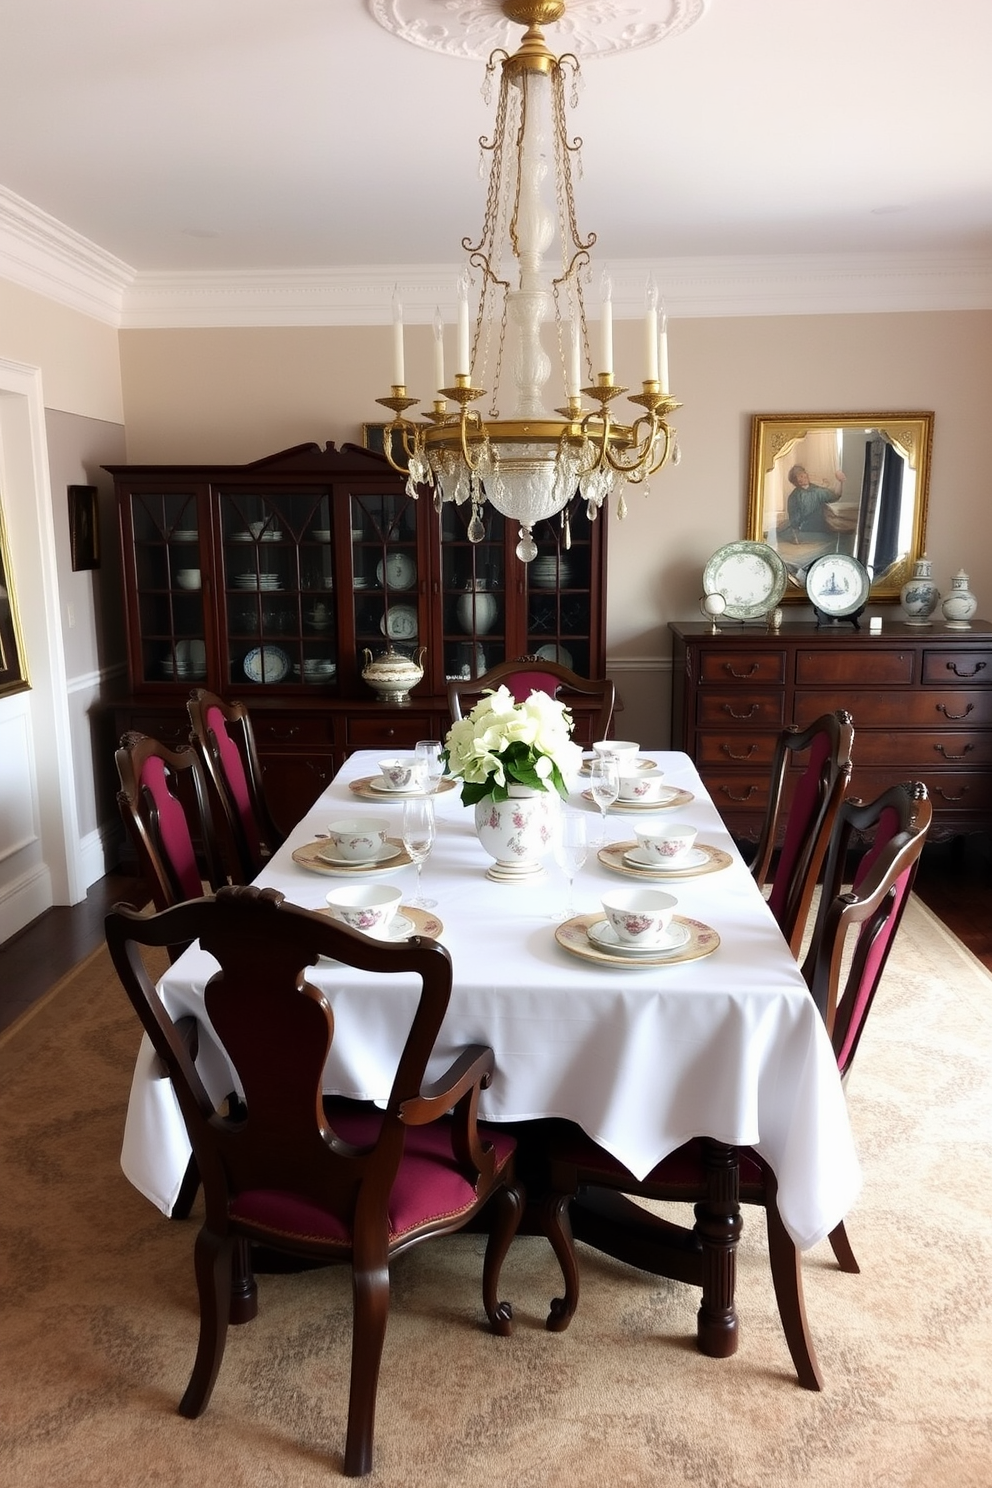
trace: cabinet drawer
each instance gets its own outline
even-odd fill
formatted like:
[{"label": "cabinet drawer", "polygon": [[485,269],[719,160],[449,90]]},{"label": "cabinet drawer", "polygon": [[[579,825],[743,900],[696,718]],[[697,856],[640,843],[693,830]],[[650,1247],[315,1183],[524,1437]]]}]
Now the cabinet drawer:
[{"label": "cabinet drawer", "polygon": [[702,727],[720,726],[724,728],[744,725],[756,728],[781,726],[784,721],[784,692],[752,694],[742,688],[738,694],[699,691],[697,698],[697,723]]},{"label": "cabinet drawer", "polygon": [[796,655],[796,681],[797,685],[878,684],[909,685],[913,682],[914,654],[911,650],[899,648],[876,649],[860,647],[855,651],[818,649],[798,649]]},{"label": "cabinet drawer", "polygon": [[778,733],[756,733],[744,732],[729,734],[723,733],[698,733],[696,740],[694,757],[698,766],[771,766]]},{"label": "cabinet drawer", "polygon": [[350,750],[375,749],[413,748],[419,739],[431,737],[435,721],[430,714],[404,714],[402,718],[388,715],[348,719],[348,746]]},{"label": "cabinet drawer", "polygon": [[765,651],[749,654],[742,651],[726,652],[703,652],[700,662],[700,682],[707,684],[749,683],[753,685],[769,685],[784,682],[786,674],[786,655],[784,651]]},{"label": "cabinet drawer", "polygon": [[332,714],[303,716],[298,714],[270,715],[255,709],[251,715],[256,742],[260,750],[291,747],[330,749],[334,741],[334,720]]},{"label": "cabinet drawer", "polygon": [[806,726],[829,707],[844,707],[852,714],[855,730],[855,763],[858,758],[858,728],[874,726],[897,730],[905,728],[939,728],[958,725],[966,729],[992,726],[992,689],[987,691],[936,689],[925,691],[850,690],[827,695],[823,692],[795,692],[794,720],[801,726]]},{"label": "cabinet drawer", "polygon": [[983,655],[975,651],[951,651],[945,650],[925,651],[922,664],[922,682],[952,685],[956,682],[963,682],[972,685],[992,685],[992,652]]},{"label": "cabinet drawer", "polygon": [[767,806],[769,797],[769,776],[767,771],[757,770],[724,771],[702,769],[700,774],[718,810],[723,814],[742,808],[756,809],[763,812]]},{"label": "cabinet drawer", "polygon": [[920,779],[926,784],[935,812],[941,814],[958,813],[972,815],[987,815],[992,808],[992,773],[985,771],[919,769],[913,771],[877,768],[863,769],[856,764],[851,792],[868,801],[892,785],[908,779]]},{"label": "cabinet drawer", "polygon": [[883,764],[918,769],[959,764],[974,768],[992,766],[992,731],[975,733],[934,731],[904,732],[889,730],[875,732],[863,729],[856,731],[854,756],[857,770],[863,765]]}]

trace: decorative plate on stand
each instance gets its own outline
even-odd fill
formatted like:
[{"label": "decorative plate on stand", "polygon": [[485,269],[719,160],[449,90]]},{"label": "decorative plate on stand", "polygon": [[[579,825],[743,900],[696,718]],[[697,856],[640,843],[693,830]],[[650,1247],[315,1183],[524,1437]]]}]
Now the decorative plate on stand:
[{"label": "decorative plate on stand", "polygon": [[725,545],[712,556],[704,569],[703,580],[704,595],[720,594],[725,602],[724,615],[730,619],[746,620],[759,618],[775,608],[785,591],[787,580],[786,566],[777,552],[767,544],[743,540]]}]

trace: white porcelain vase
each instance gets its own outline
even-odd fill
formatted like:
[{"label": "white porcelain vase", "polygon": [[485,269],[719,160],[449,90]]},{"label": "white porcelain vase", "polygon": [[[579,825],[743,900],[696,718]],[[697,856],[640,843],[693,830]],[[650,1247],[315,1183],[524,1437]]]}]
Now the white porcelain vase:
[{"label": "white porcelain vase", "polygon": [[969,575],[962,569],[951,579],[951,590],[945,598],[941,607],[946,624],[952,628],[970,628],[970,623],[978,608],[978,598],[969,590]]},{"label": "white porcelain vase", "polygon": [[497,617],[497,599],[493,594],[485,590],[482,580],[477,580],[466,585],[466,592],[456,602],[456,613],[462,629],[466,634],[484,635],[490,630]]},{"label": "white porcelain vase", "polygon": [[906,616],[906,624],[927,625],[933,623],[931,618],[940,598],[940,592],[936,583],[932,577],[932,563],[925,555],[915,563],[912,577],[902,587],[900,593],[900,602]]},{"label": "white porcelain vase", "polygon": [[560,797],[555,793],[510,783],[508,787],[509,798],[497,803],[490,795],[475,803],[475,827],[482,847],[495,860],[486,875],[496,881],[518,881],[543,874],[542,858],[552,846],[558,815]]}]

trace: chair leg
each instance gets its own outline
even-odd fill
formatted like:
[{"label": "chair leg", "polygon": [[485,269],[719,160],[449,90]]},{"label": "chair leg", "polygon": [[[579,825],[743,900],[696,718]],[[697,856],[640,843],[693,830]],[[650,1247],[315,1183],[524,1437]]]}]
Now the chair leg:
[{"label": "chair leg", "polygon": [[483,1296],[484,1306],[493,1332],[501,1336],[508,1336],[512,1331],[512,1305],[498,1300],[499,1278],[503,1261],[520,1224],[524,1207],[523,1190],[519,1184],[511,1186],[503,1186],[493,1198],[494,1215],[485,1252],[483,1274]]},{"label": "chair leg", "polygon": [[543,1207],[542,1227],[560,1265],[564,1282],[564,1296],[553,1298],[545,1325],[548,1331],[560,1332],[566,1330],[577,1308],[580,1287],[579,1276],[569,1212],[569,1206],[574,1193],[557,1193],[548,1197]]},{"label": "chair leg", "polygon": [[829,1241],[836,1259],[841,1270],[853,1274],[860,1274],[860,1266],[855,1256],[847,1234],[845,1225],[842,1220],[829,1235]]},{"label": "chair leg", "polygon": [[179,1413],[193,1419],[203,1412],[209,1402],[223,1356],[229,1319],[232,1267],[233,1237],[215,1235],[204,1227],[199,1232],[195,1246],[194,1259],[200,1311],[200,1329],[197,1353],[192,1374],[179,1406]]},{"label": "chair leg", "polygon": [[805,1307],[801,1269],[801,1255],[781,1221],[774,1193],[770,1191],[766,1205],[766,1218],[770,1264],[777,1303],[786,1339],[799,1381],[804,1388],[818,1391],[822,1389],[823,1382],[809,1330]]},{"label": "chair leg", "polygon": [[345,1475],[357,1477],[371,1472],[377,1386],[389,1306],[389,1281],[388,1264],[384,1259],[381,1264],[362,1265],[353,1260],[353,1331],[351,1379],[344,1470]]}]

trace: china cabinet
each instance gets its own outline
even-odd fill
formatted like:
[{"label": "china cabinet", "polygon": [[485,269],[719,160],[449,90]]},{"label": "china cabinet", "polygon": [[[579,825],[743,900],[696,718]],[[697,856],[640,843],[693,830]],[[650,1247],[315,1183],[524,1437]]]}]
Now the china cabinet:
[{"label": "china cabinet", "polygon": [[[410,748],[420,737],[442,737],[449,723],[445,686],[450,677],[474,678],[500,661],[530,654],[557,660],[585,675],[602,677],[605,657],[605,515],[590,523],[578,499],[569,513],[569,547],[557,518],[534,529],[540,554],[528,568],[516,559],[517,528],[488,508],[484,541],[468,542],[468,509],[446,504],[438,514],[429,495],[413,499],[382,457],[353,445],[306,444],[242,466],[107,466],[115,481],[123,560],[130,692],[115,708],[118,733],[135,727],[170,742],[187,738],[185,699],[199,685],[250,706],[269,797],[280,820],[294,821],[304,812],[346,756],[357,748]],[[423,676],[403,703],[382,702],[362,675],[369,662],[392,653],[423,665]],[[586,742],[587,720],[577,716],[577,737]]]},{"label": "china cabinet", "polygon": [[[703,623],[673,624],[672,746],[690,753],[729,827],[739,839],[756,840],[767,805],[769,774],[775,738],[790,723],[804,728],[822,714],[842,707],[852,714],[855,730],[851,793],[870,801],[892,784],[913,778],[925,781],[934,808],[930,840],[992,829],[992,624],[978,620],[966,631],[935,623],[930,627],[885,619],[881,633],[870,634],[803,622],[783,623],[778,630],[726,625],[714,632]],[[795,768],[786,787],[789,797],[802,770]]]}]

